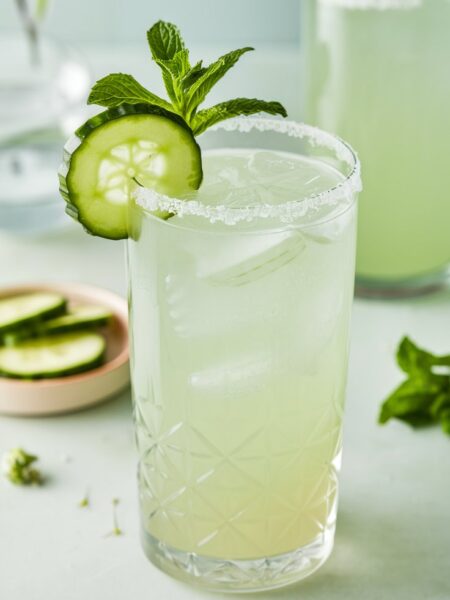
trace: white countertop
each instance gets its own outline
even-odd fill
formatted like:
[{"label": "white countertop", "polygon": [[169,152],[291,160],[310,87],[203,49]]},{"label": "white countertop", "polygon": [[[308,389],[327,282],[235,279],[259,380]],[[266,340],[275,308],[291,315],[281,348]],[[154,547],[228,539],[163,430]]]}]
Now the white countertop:
[{"label": "white countertop", "polygon": [[[380,401],[401,378],[393,359],[396,344],[405,332],[422,345],[437,352],[448,352],[450,339],[450,291],[416,300],[388,303],[357,300],[354,307],[340,506],[335,550],[326,565],[314,576],[293,588],[259,595],[263,599],[360,600],[448,600],[450,596],[450,442],[437,427],[416,432],[398,422],[379,427],[376,418]],[[16,488],[2,478],[0,485],[0,598],[7,600],[122,600],[132,590],[134,598],[175,599],[180,600],[217,598],[214,594],[205,593],[176,582],[151,566],[139,547],[137,499],[135,476],[136,455],[134,451],[129,392],[107,403],[84,412],[55,418],[25,419],[0,417],[0,453],[19,444],[37,454],[48,481],[42,488]],[[89,237],[73,223],[65,231],[35,240],[0,237],[0,285],[29,281],[85,281],[125,294],[124,244]],[[123,537],[104,537],[112,528],[112,497],[119,497],[118,515]],[[92,506],[82,509],[77,506],[88,488]]]},{"label": "white countertop", "polygon": [[[397,422],[380,427],[375,423],[380,402],[402,378],[393,361],[396,344],[407,333],[418,343],[439,353],[450,351],[450,291],[421,299],[389,303],[356,300],[354,308],[339,517],[335,550],[326,565],[315,575],[299,585],[281,591],[260,594],[258,598],[292,600],[450,600],[450,441],[437,427],[417,432]],[[107,403],[83,412],[54,418],[26,419],[0,417],[0,453],[20,444],[40,456],[40,466],[48,478],[45,487],[21,489],[0,479],[0,599],[5,600],[115,600],[149,598],[160,600],[210,599],[224,597],[190,588],[167,577],[148,562],[139,546],[137,494],[129,392]],[[52,281],[78,281],[103,286],[124,295],[126,283],[122,243],[92,238],[72,223],[64,231],[38,239],[13,239],[0,234],[0,284]],[[295,56],[286,52],[259,67],[256,74],[261,83],[254,96],[274,89],[272,75],[280,86],[271,95],[284,101],[295,118],[299,114],[298,71],[294,72]],[[119,497],[118,516],[123,537],[104,537],[112,528],[112,497]],[[97,74],[108,72],[107,57],[97,59]],[[89,489],[91,506],[82,510],[77,504]]]}]

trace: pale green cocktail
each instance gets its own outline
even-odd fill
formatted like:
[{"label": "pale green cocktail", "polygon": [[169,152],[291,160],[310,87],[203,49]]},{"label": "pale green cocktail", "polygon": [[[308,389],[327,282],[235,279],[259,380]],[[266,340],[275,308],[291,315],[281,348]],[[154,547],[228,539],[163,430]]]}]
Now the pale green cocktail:
[{"label": "pale green cocktail", "polygon": [[357,274],[361,285],[379,287],[399,293],[403,289],[419,288],[438,282],[450,260],[450,172],[448,168],[448,157],[450,153],[450,74],[447,57],[450,53],[450,3],[445,0],[319,0],[311,7],[315,12],[315,33],[308,36],[310,89],[308,103],[309,120],[347,139],[357,148],[363,167],[365,184],[359,212]]},{"label": "pale green cocktail", "polygon": [[296,124],[258,119],[229,122],[253,132],[221,132],[221,150],[209,141],[220,132],[202,135],[204,179],[192,202],[161,197],[149,190],[140,192],[138,203],[144,207],[179,213],[164,222],[136,204],[131,208],[129,251],[132,347],[132,376],[140,463],[139,474],[143,544],[148,555],[159,566],[177,576],[212,588],[243,590],[275,587],[304,577],[317,568],[331,551],[334,532],[347,358],[349,320],[353,287],[355,239],[355,195],[360,183],[355,158],[347,146],[328,135]]}]

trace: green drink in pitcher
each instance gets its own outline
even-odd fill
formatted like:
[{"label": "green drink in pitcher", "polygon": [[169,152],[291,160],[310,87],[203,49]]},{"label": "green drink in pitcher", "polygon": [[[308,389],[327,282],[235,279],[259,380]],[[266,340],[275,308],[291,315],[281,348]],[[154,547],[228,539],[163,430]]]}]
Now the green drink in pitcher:
[{"label": "green drink in pitcher", "polygon": [[359,210],[357,273],[360,292],[391,295],[407,294],[437,286],[444,278],[450,259],[450,170],[447,165],[450,152],[450,72],[448,65],[450,54],[450,2],[445,0],[318,0],[310,8],[314,15],[314,33],[309,32],[307,42],[310,61],[308,111],[309,120],[349,140],[357,150],[362,163],[365,184]]}]

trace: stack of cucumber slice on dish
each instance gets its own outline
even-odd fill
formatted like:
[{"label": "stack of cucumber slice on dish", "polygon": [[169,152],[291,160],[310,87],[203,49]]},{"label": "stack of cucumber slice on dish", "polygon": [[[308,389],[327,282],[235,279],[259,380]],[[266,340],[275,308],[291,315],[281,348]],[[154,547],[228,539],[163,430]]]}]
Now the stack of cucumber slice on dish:
[{"label": "stack of cucumber slice on dish", "polygon": [[22,379],[34,379],[60,377],[89,370],[101,365],[104,360],[106,348],[105,337],[93,329],[107,326],[113,317],[109,310],[96,305],[79,305],[69,306],[67,299],[55,292],[43,291],[23,294],[0,299],[0,376]]}]

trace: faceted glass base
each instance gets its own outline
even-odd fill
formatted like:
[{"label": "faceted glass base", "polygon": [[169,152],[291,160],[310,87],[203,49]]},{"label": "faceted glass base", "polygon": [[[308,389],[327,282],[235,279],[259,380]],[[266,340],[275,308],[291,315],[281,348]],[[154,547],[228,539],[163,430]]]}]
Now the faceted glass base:
[{"label": "faceted glass base", "polygon": [[394,281],[373,280],[357,276],[355,288],[355,295],[362,298],[385,299],[398,299],[414,297],[434,293],[443,289],[450,285],[450,270],[445,269],[434,273],[416,278]]},{"label": "faceted glass base", "polygon": [[196,554],[178,550],[167,545],[142,530],[141,538],[144,551],[147,556],[159,569],[180,580],[211,590],[225,592],[254,592],[273,589],[292,584],[310,575],[318,569],[330,555],[333,545],[335,525],[329,527],[311,543],[285,554],[245,560],[233,560],[207,557]]}]

